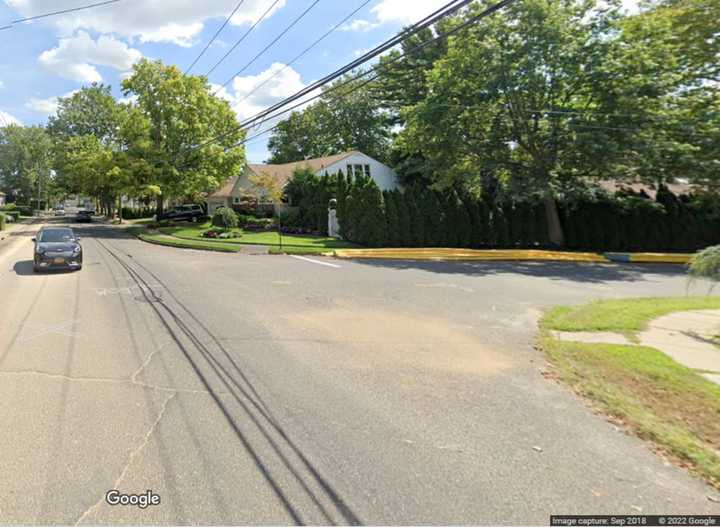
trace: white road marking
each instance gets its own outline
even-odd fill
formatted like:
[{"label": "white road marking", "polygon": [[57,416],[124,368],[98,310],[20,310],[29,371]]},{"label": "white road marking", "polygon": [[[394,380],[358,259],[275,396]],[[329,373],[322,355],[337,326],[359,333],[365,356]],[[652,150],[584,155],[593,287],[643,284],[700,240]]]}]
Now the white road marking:
[{"label": "white road marking", "polygon": [[341,266],[339,265],[321,261],[301,256],[295,255],[291,255],[293,258],[302,260],[330,267],[337,268],[341,268]]}]

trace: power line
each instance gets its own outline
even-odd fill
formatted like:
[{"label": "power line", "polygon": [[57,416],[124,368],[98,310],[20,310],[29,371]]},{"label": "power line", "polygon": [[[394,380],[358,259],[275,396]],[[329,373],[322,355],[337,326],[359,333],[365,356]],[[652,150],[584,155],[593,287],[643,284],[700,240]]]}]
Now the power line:
[{"label": "power line", "polygon": [[269,77],[259,84],[255,86],[241,99],[236,102],[240,103],[246,100],[259,89],[285,70],[306,54],[318,44],[332,33],[335,31],[373,0],[364,0],[354,11],[349,14],[314,42],[281,68],[276,71]]},{"label": "power line", "polygon": [[219,87],[215,90],[214,94],[231,82],[234,78],[242,73],[256,61],[261,56],[277,42],[291,29],[311,11],[321,0],[314,0],[312,4],[289,24],[280,34],[244,66],[234,74]]},{"label": "power line", "polygon": [[216,39],[232,18],[238,10],[242,4],[243,4],[244,0],[240,0],[236,5],[232,12],[228,15],[224,22],[197,57],[193,61],[184,72],[187,74],[204,54],[209,48]]},{"label": "power line", "polygon": [[[250,127],[254,122],[266,120],[267,116],[276,110],[285,106],[297,100],[311,92],[325,85],[355,68],[367,62],[416,33],[430,26],[439,20],[454,13],[474,0],[453,0],[416,23],[408,27],[393,37],[377,46],[360,57],[332,73],[313,83],[246,120],[233,129],[208,140],[192,148],[192,150],[202,148],[223,138],[241,129]],[[503,0],[487,9],[472,19],[473,22],[500,9],[514,0]],[[415,51],[441,37],[437,37],[410,50]],[[407,51],[389,62],[393,62],[411,52]],[[341,85],[329,88],[326,93],[347,84],[347,82]],[[302,103],[303,104],[320,96],[319,94]],[[270,117],[271,118],[286,112],[287,110]],[[367,74],[374,70],[370,70],[357,78]],[[443,37],[452,33],[448,31]],[[467,23],[460,26],[465,27]],[[292,109],[300,105],[295,105]]]},{"label": "power line", "polygon": [[[358,85],[352,87],[352,89],[346,92],[335,96],[337,98],[345,97],[379,78],[387,66],[424,47],[441,39],[446,38],[460,31],[503,8],[516,0],[503,0],[492,6],[445,33],[438,34],[437,36],[418,45],[390,60],[381,67],[377,66],[338,85],[334,86],[323,92],[272,115],[269,119],[272,119],[306,104],[311,101],[338,89],[375,71],[375,75]],[[260,136],[268,133],[278,128],[280,123],[243,140],[230,147],[225,149],[228,150],[242,145]],[[228,134],[224,134],[208,141],[197,148],[200,148],[217,141]],[[242,128],[247,128],[258,120],[253,118],[248,120],[249,124],[241,124],[236,130]]]},{"label": "power line", "polygon": [[[420,21],[408,27],[400,33],[372,49],[348,64],[297,92],[293,95],[273,105],[252,117],[250,121],[262,119],[277,109],[290,103],[325,85],[348,72],[369,61],[395,46],[416,33],[432,25],[442,18],[454,13],[474,0],[453,0]],[[501,4],[505,4],[513,0],[502,0]]]},{"label": "power line", "polygon": [[268,8],[237,41],[233,45],[225,54],[221,59],[214,64],[206,74],[208,77],[237,47],[255,28],[269,13],[275,6],[280,0],[274,0]]},{"label": "power line", "polygon": [[55,16],[88,9],[96,7],[99,7],[119,2],[122,0],[105,0],[107,1],[62,10],[57,11],[14,20],[7,26],[0,27],[0,30],[9,29],[13,27],[16,24],[48,17]]}]

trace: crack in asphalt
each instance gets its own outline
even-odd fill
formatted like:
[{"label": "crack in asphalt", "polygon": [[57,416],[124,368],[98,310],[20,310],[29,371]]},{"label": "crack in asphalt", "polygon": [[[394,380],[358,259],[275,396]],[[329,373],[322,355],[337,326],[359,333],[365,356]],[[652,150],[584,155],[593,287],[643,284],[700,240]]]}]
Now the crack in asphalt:
[{"label": "crack in asphalt", "polygon": [[198,390],[186,388],[174,388],[147,383],[137,380],[137,376],[149,365],[153,357],[172,342],[166,342],[149,354],[141,366],[133,373],[129,379],[123,378],[83,377],[77,377],[35,370],[0,370],[0,375],[32,375],[75,382],[89,382],[119,384],[129,384],[162,392],[199,394],[210,395],[210,392],[206,390]]},{"label": "crack in asphalt", "polygon": [[[163,417],[171,400],[177,396],[177,393],[173,393],[164,401],[158,416],[146,434],[142,442],[130,455],[118,478],[115,481],[112,488],[117,489],[127,473],[136,458],[140,455],[147,445]],[[73,525],[77,526],[101,504],[106,496],[102,495],[100,499],[84,512]]]}]

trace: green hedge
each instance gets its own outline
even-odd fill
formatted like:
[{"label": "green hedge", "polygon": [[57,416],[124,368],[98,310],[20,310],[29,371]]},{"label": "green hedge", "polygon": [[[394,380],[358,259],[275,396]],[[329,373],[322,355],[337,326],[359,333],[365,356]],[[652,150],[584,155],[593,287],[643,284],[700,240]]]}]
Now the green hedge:
[{"label": "green hedge", "polygon": [[720,243],[720,207],[711,201],[676,197],[661,187],[656,201],[634,196],[618,196],[560,204],[561,220],[566,236],[566,247],[573,249],[589,249],[599,251],[649,251],[692,252],[702,248]]},{"label": "green hedge", "polygon": [[[284,225],[315,228],[327,233],[327,206],[330,198],[337,196],[337,211],[342,237],[349,241],[372,247],[541,248],[551,247],[544,203],[537,199],[495,201],[478,197],[460,189],[450,189],[440,192],[419,186],[410,186],[401,191],[381,192],[374,181],[366,176],[348,177],[340,173],[331,177],[318,177],[307,170],[294,175],[285,191],[298,210],[284,216]],[[579,200],[558,200],[558,207],[568,249],[599,251],[664,251],[689,252],[711,245],[720,244],[720,204],[713,200],[675,196],[662,186],[654,200],[634,195],[591,195]]]},{"label": "green hedge", "polygon": [[4,213],[2,212],[0,212],[0,230],[6,229],[5,228],[6,222]]},{"label": "green hedge", "polygon": [[122,217],[125,219],[133,219],[150,218],[154,216],[156,212],[156,209],[147,207],[145,208],[136,209],[127,207],[122,207]]},{"label": "green hedge", "polygon": [[23,205],[19,205],[14,208],[20,213],[21,216],[32,216],[33,214],[33,208],[30,206]]}]

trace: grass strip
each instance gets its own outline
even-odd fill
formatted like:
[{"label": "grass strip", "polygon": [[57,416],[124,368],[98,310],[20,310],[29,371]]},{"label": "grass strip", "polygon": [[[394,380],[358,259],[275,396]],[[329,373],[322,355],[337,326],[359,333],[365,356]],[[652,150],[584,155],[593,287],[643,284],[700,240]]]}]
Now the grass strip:
[{"label": "grass strip", "polygon": [[720,297],[714,296],[689,296],[681,297],[639,298],[605,300],[600,300],[577,306],[565,306],[554,308],[543,319],[541,323],[543,328],[561,331],[604,331],[633,332],[643,330],[650,320],[677,311],[708,309],[720,309]]},{"label": "grass strip", "polygon": [[541,342],[556,377],[591,402],[592,406],[628,428],[638,436],[652,442],[655,446],[677,462],[705,479],[716,488],[720,488],[720,386],[707,380],[696,372],[677,363],[659,351],[648,347],[627,345],[593,344],[559,341],[543,330]]}]

